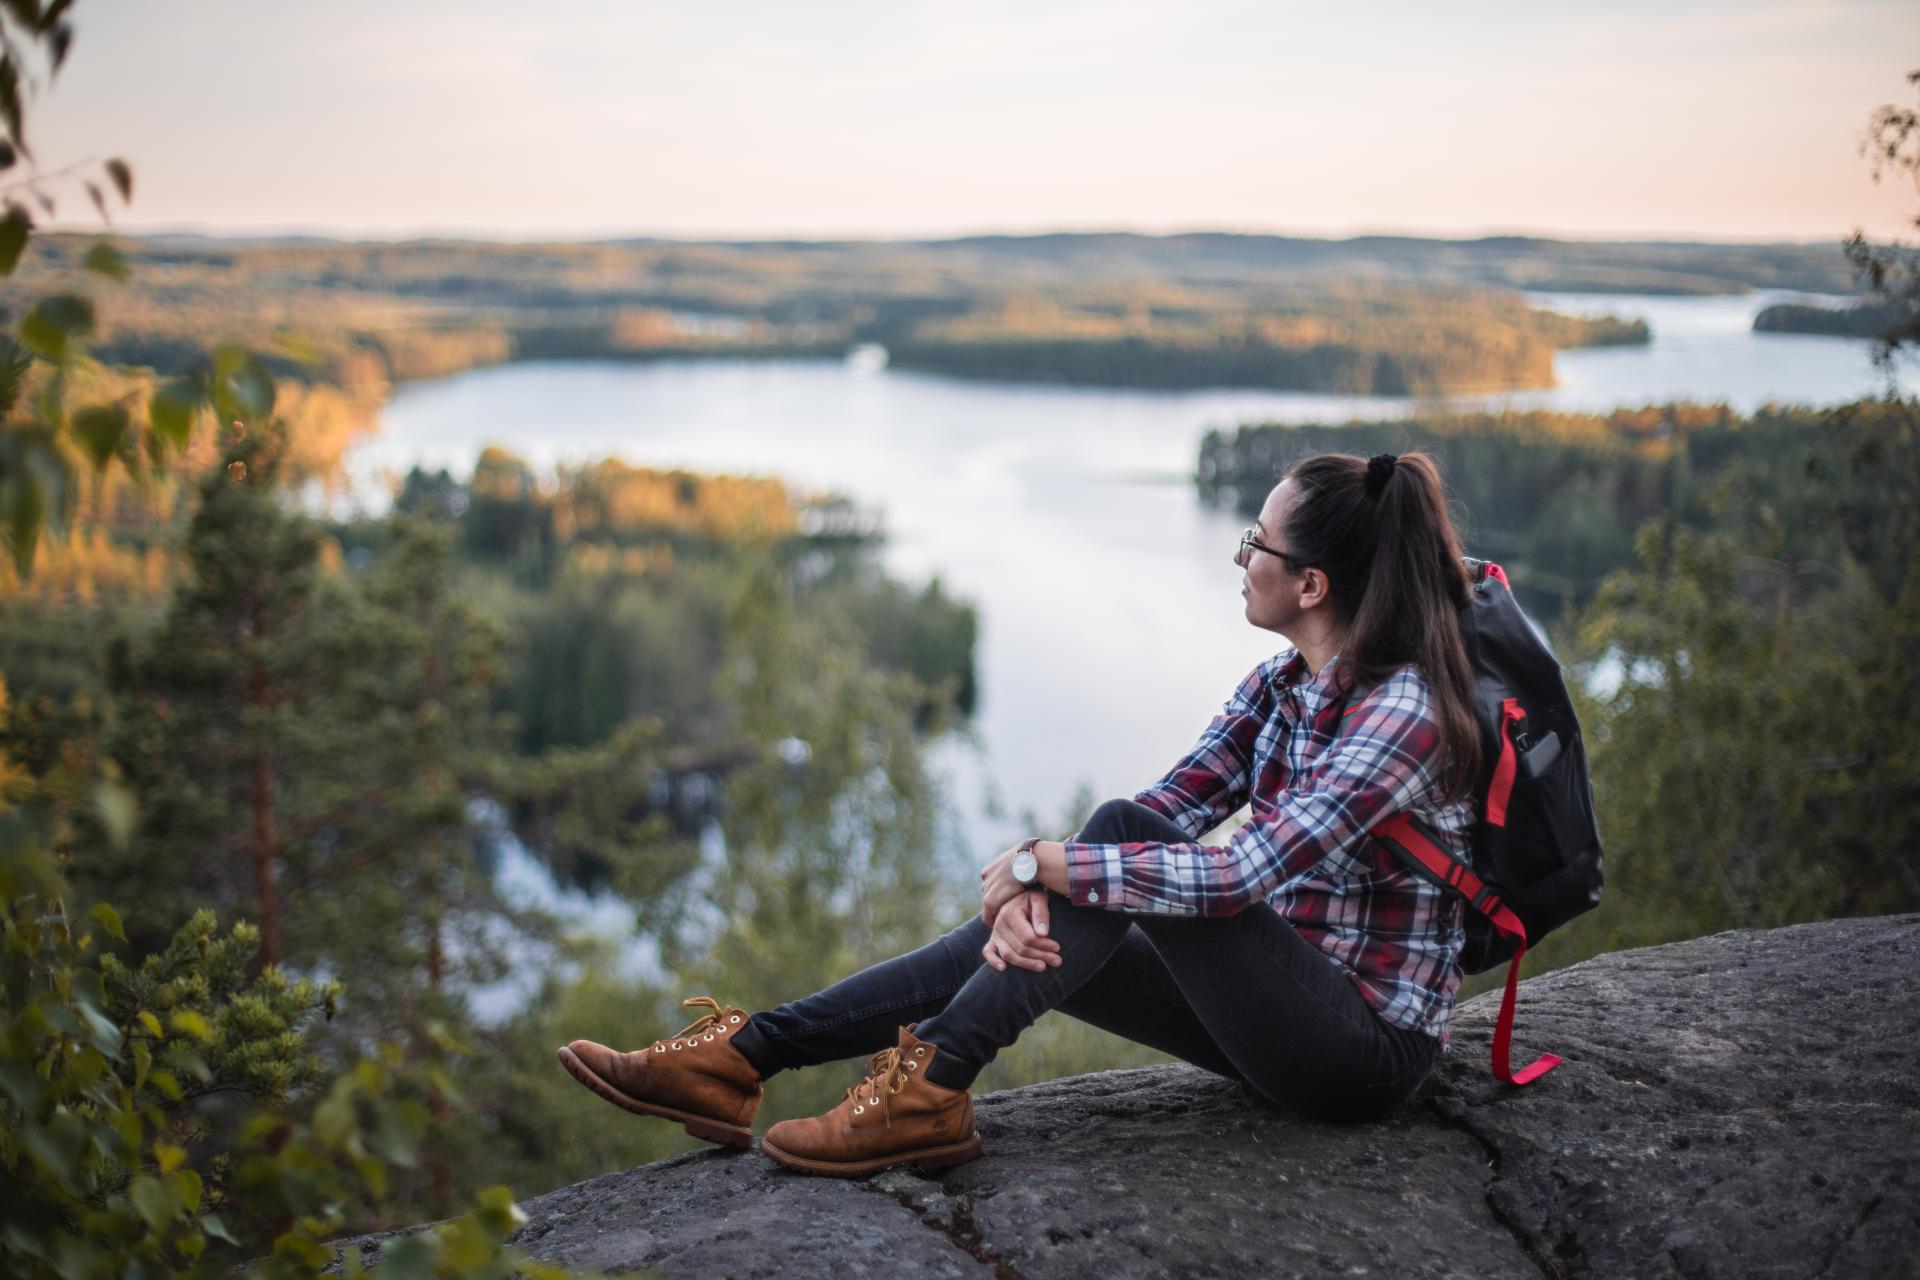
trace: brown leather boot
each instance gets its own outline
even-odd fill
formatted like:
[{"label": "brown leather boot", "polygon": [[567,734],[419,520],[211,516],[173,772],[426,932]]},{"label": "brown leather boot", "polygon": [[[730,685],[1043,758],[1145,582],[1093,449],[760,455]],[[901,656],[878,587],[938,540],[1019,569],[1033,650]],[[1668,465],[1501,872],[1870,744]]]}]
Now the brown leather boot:
[{"label": "brown leather boot", "polygon": [[576,1040],[556,1051],[560,1061],[578,1081],[601,1097],[631,1112],[676,1120],[693,1137],[744,1149],[752,1145],[751,1121],[763,1097],[759,1073],[731,1044],[731,1037],[748,1022],[746,1012],[703,996],[683,1001],[684,1007],[705,1006],[710,1010],[673,1037],[625,1054],[587,1040]]},{"label": "brown leather boot", "polygon": [[779,1122],[762,1138],[761,1151],[783,1165],[805,1173],[847,1177],[867,1175],[897,1164],[913,1163],[929,1171],[977,1159],[983,1149],[975,1125],[970,1091],[944,1088],[925,1080],[924,1071],[938,1053],[937,1047],[915,1037],[911,1026],[902,1028],[898,1046],[873,1055],[863,1082],[849,1089],[842,1102],[822,1116]]}]

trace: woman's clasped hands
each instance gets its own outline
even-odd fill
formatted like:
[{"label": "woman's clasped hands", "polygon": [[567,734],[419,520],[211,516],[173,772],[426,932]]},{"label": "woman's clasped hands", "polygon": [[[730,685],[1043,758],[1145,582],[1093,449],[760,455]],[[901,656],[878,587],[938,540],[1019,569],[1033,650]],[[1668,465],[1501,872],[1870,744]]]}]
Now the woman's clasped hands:
[{"label": "woman's clasped hands", "polygon": [[993,934],[979,951],[982,959],[1003,973],[1008,965],[1041,973],[1060,964],[1060,945],[1045,934],[1048,926],[1048,902],[1044,887],[1027,888],[1014,878],[1014,851],[1011,847],[979,870],[979,917],[993,926]]},{"label": "woman's clasped hands", "polygon": [[1059,943],[1046,935],[1049,919],[1048,892],[1042,889],[1028,891],[1004,906],[995,918],[991,936],[982,949],[983,959],[997,970],[1004,971],[1010,965],[1039,972],[1062,963]]},{"label": "woman's clasped hands", "polygon": [[1013,876],[1010,869],[1013,851],[1008,851],[991,860],[981,871],[983,907],[982,919],[992,926],[992,933],[982,950],[983,960],[998,971],[1005,971],[1009,965],[1038,972],[1062,964],[1059,942],[1047,936],[1050,919],[1049,895],[1045,887],[1025,888]]}]

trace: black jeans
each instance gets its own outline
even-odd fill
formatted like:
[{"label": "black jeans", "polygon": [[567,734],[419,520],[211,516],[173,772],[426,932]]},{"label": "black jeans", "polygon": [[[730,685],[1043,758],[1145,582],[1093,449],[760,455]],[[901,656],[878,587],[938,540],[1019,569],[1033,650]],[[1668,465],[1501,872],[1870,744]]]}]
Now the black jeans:
[{"label": "black jeans", "polygon": [[[1406,1100],[1426,1078],[1440,1050],[1435,1037],[1387,1025],[1372,1011],[1350,978],[1264,902],[1231,917],[1169,917],[1081,907],[1054,893],[1048,934],[1060,944],[1062,964],[1042,972],[986,966],[980,951],[991,932],[978,916],[924,947],[862,971],[810,996],[753,1015],[735,1043],[764,1074],[873,1052],[896,1043],[898,1027],[919,1022],[917,1034],[941,1050],[929,1079],[950,1087],[968,1087],[981,1069],[1049,1008],[1247,1084],[1270,1099],[1332,1120],[1377,1118]],[[1102,804],[1079,838],[1103,842],[1188,840],[1166,817],[1133,801]]]}]

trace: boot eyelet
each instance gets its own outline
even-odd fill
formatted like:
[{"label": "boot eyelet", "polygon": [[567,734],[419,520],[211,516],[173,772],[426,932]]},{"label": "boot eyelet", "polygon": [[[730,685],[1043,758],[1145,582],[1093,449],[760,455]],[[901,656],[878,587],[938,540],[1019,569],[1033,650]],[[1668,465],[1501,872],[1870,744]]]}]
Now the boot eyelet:
[{"label": "boot eyelet", "polygon": [[707,1041],[712,1041],[714,1038],[714,1034],[710,1031],[702,1038]]},{"label": "boot eyelet", "polygon": [[857,1105],[854,1109],[854,1114],[858,1115],[863,1113],[866,1108],[862,1105]]},{"label": "boot eyelet", "polygon": [[916,1057],[919,1056],[923,1056],[925,1051],[923,1047],[916,1047],[915,1052]]},{"label": "boot eyelet", "polygon": [[910,1071],[917,1068],[917,1062],[910,1061],[905,1064],[906,1069]]},{"label": "boot eyelet", "polygon": [[729,1021],[736,1024],[741,1021],[740,1015],[734,1015],[730,1017]]}]

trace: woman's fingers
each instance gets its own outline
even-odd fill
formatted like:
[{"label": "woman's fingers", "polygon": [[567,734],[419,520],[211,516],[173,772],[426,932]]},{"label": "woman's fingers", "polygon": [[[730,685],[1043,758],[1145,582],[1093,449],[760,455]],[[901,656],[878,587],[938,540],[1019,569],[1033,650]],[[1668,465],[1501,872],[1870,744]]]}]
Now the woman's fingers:
[{"label": "woman's fingers", "polygon": [[1042,938],[1047,938],[1050,925],[1050,910],[1049,895],[1045,891],[1032,893],[1029,912],[1033,931]]},{"label": "woman's fingers", "polygon": [[1031,960],[1023,956],[1003,938],[997,935],[988,940],[982,950],[983,959],[996,970],[1004,972],[1009,964],[1038,972],[1046,969],[1046,964],[1038,960]]},{"label": "woman's fingers", "polygon": [[1003,912],[995,931],[995,938],[1000,942],[1000,954],[1021,967],[1038,972],[1061,963],[1058,942],[1038,937],[1033,933],[1025,905],[1021,903]]}]

